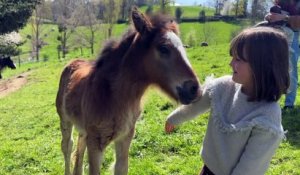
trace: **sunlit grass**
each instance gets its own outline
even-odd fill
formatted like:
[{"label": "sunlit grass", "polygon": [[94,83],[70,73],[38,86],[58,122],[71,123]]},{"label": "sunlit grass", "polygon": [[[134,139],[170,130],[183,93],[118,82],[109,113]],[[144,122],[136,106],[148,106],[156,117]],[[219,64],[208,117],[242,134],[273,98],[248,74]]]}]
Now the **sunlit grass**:
[{"label": "sunlit grass", "polygon": [[[16,70],[6,70],[3,75],[5,79],[29,70],[33,71],[28,78],[29,82],[20,90],[0,99],[0,175],[38,175],[45,174],[54,175],[63,174],[63,158],[60,148],[61,135],[59,127],[59,122],[54,103],[61,71],[69,59],[79,57],[78,53],[71,52],[65,60],[59,61],[51,48],[44,48],[43,53],[50,53],[48,62],[30,63],[24,63]],[[143,99],[144,107],[143,115],[138,121],[136,127],[136,133],[131,146],[129,155],[130,166],[129,175],[185,175],[198,174],[203,163],[199,154],[207,124],[208,112],[193,120],[183,124],[173,133],[169,135],[164,133],[164,125],[166,117],[178,105],[164,95],[156,89],[149,89]],[[229,65],[230,58],[228,51],[231,30],[238,29],[237,25],[221,22],[212,24],[216,30],[216,42],[207,47],[195,47],[187,49],[188,56],[202,84],[206,76],[213,74],[217,77],[227,74],[232,74]],[[283,126],[287,131],[286,138],[280,146],[271,162],[267,175],[296,175],[300,174],[300,106],[297,106],[295,110],[283,113]],[[109,169],[114,159],[113,146],[109,146],[105,155],[102,173],[106,175],[111,174]],[[183,38],[191,29],[199,28],[201,24],[181,24]],[[115,35],[120,35],[125,29],[126,25],[115,25]],[[300,104],[300,93],[298,89],[297,104]],[[201,31],[197,31],[196,36],[200,39]],[[85,164],[85,170],[87,175],[87,164]],[[90,59],[95,56],[87,55]],[[55,36],[50,37],[55,41]],[[280,102],[282,105],[283,97]]]}]

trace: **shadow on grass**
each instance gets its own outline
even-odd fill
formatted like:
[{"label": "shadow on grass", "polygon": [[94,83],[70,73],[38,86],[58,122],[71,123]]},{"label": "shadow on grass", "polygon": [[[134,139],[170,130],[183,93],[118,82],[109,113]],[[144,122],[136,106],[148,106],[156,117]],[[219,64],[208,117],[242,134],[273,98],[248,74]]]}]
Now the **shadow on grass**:
[{"label": "shadow on grass", "polygon": [[295,148],[300,148],[300,106],[295,106],[295,108],[293,109],[283,110],[282,113],[282,123],[284,130],[288,131],[287,132],[286,136],[287,140],[291,145],[297,147]]}]

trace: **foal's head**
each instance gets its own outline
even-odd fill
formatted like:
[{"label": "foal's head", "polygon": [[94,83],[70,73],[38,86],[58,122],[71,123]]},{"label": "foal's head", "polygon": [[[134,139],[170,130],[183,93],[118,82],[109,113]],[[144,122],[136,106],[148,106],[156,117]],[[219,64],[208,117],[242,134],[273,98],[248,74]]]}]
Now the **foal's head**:
[{"label": "foal's head", "polygon": [[149,18],[145,16],[136,9],[134,8],[132,12],[132,20],[136,30],[138,33],[135,39],[136,47],[140,50],[141,58],[141,62],[145,79],[151,83],[155,84],[172,97],[184,104],[188,104],[195,100],[201,93],[199,83],[196,76],[193,71],[190,63],[188,59],[183,45],[178,35],[179,32],[177,24],[172,20],[165,16],[159,15]]},{"label": "foal's head", "polygon": [[1,59],[1,63],[0,67],[5,68],[3,67],[8,67],[12,69],[16,69],[15,65],[10,57],[5,57]]}]

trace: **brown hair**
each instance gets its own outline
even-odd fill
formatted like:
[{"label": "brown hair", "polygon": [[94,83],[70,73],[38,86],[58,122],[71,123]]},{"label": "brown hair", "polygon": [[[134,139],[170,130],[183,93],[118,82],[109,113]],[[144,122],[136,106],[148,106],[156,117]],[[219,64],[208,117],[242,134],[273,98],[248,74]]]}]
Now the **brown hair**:
[{"label": "brown hair", "polygon": [[282,94],[286,92],[289,86],[290,81],[289,76],[289,50],[287,41],[285,35],[281,32],[275,29],[267,27],[258,27],[254,28],[250,28],[244,30],[232,40],[230,48],[230,55],[238,57],[243,60],[249,63],[252,70],[254,83],[254,91],[253,95],[249,97],[249,101],[258,101],[265,100],[269,102],[279,100]]}]

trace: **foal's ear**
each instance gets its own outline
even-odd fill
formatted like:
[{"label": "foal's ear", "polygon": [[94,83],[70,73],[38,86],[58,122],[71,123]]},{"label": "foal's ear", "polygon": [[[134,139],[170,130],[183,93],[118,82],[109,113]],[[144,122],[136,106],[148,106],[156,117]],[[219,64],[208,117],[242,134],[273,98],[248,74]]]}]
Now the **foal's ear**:
[{"label": "foal's ear", "polygon": [[152,28],[152,25],[149,19],[142,13],[138,10],[136,6],[135,5],[132,9],[132,20],[134,24],[136,30],[142,35],[150,32]]}]

